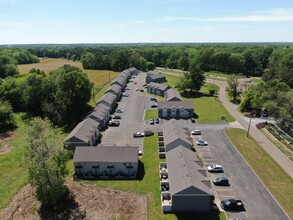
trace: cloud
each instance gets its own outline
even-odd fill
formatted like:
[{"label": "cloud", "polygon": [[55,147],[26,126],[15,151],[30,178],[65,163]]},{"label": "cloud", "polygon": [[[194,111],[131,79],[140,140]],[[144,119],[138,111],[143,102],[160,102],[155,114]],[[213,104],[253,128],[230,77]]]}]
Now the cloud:
[{"label": "cloud", "polygon": [[191,17],[185,17],[173,16],[165,17],[161,19],[162,22],[181,21],[203,22],[278,22],[293,21],[293,8],[283,9],[278,8],[280,9],[275,9],[260,11],[253,14],[242,16],[233,16],[211,17],[207,18]]}]

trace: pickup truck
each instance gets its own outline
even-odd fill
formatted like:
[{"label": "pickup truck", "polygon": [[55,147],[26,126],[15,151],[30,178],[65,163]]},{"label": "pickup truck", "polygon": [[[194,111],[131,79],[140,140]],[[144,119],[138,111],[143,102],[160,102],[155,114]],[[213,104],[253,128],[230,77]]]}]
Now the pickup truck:
[{"label": "pickup truck", "polygon": [[225,210],[239,211],[244,210],[244,205],[242,201],[241,200],[233,199],[227,199],[229,200],[225,200],[221,201],[221,207]]}]

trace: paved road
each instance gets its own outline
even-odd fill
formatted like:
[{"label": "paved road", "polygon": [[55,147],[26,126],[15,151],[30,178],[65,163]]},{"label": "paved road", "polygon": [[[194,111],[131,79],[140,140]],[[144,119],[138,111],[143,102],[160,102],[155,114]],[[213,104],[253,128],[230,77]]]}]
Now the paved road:
[{"label": "paved road", "polygon": [[[253,123],[254,119],[252,119],[252,121],[250,129],[250,136],[257,141],[260,145],[288,174],[289,175],[293,178],[293,162],[286,156],[271,142],[255,127],[256,123]],[[214,83],[214,82],[220,87],[219,96],[220,99],[224,106],[227,110],[244,129],[247,130],[248,128],[249,123],[249,119],[248,119],[238,112],[237,108],[238,106],[231,103],[228,99],[226,95],[225,89],[227,85],[227,83],[228,82],[211,79],[207,79],[207,82]],[[165,74],[168,74],[177,76],[180,74],[176,73],[165,72]],[[239,80],[242,81],[246,79],[244,79]]]},{"label": "paved road", "polygon": [[[221,164],[224,169],[224,173],[219,174],[209,173],[209,176],[212,180],[218,176],[225,176],[229,179],[230,187],[216,186],[213,185],[213,190],[217,196],[216,202],[219,207],[220,200],[231,199],[229,198],[241,199],[244,203],[246,211],[244,212],[226,212],[229,219],[237,218],[242,219],[257,219],[278,220],[289,219],[268,191],[263,185],[255,174],[247,164],[240,154],[228,139],[223,133],[224,129],[230,125],[226,124],[216,124],[214,125],[210,124],[208,125],[199,125],[193,126],[202,131],[202,135],[205,140],[208,141],[209,145],[204,147],[196,147],[197,152],[204,161],[206,166],[213,164]],[[194,136],[194,142],[198,137],[199,136]]]}]

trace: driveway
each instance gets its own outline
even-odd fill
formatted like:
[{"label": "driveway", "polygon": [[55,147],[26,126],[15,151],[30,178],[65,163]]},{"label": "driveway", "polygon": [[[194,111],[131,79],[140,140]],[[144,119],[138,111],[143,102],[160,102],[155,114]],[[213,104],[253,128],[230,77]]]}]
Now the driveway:
[{"label": "driveway", "polygon": [[[214,125],[211,124],[207,125],[199,125],[193,126],[193,129],[200,129],[202,132],[202,138],[206,140],[209,144],[208,146],[196,146],[196,151],[203,160],[206,166],[213,164],[218,164],[223,165],[224,173],[209,173],[208,176],[212,181],[215,177],[224,176],[228,178],[231,186],[212,186],[216,197],[216,204],[219,206],[221,200],[233,198],[234,199],[240,199],[243,201],[246,211],[242,212],[231,212],[227,211],[226,213],[229,219],[237,218],[242,219],[254,219],[281,220],[289,219],[269,192],[263,185],[253,171],[242,157],[235,147],[223,133],[224,129],[230,125],[226,124],[216,124]],[[194,135],[194,141],[198,136]]]},{"label": "driveway", "polygon": [[[280,165],[287,174],[293,178],[293,162],[286,156],[271,142],[256,128],[256,123],[253,121],[256,119],[252,119],[250,130],[250,136],[257,141],[262,148]],[[243,128],[243,129],[247,130],[248,128],[249,123],[249,119],[243,116],[237,109],[237,105],[231,103],[228,99],[226,95],[225,89],[227,85],[227,82],[217,80],[216,77],[213,79],[207,79],[206,81],[210,83],[214,83],[220,87],[219,96],[219,98],[224,106],[227,110]],[[181,74],[175,73],[165,72],[163,73],[176,76],[180,75]],[[247,81],[247,79],[242,79],[239,81]],[[262,120],[265,121],[267,120]]]},{"label": "driveway", "polygon": [[[145,128],[152,127],[144,122],[144,117],[145,109],[150,108],[151,104],[150,98],[140,91],[136,91],[136,88],[143,89],[143,85],[145,81],[145,74],[140,74],[131,80],[134,82],[130,82],[126,85],[129,89],[125,91],[130,93],[129,97],[123,97],[118,104],[118,109],[122,109],[124,113],[114,113],[121,116],[120,125],[119,127],[110,127],[104,132],[101,140],[101,144],[105,146],[114,146],[112,145],[121,146],[135,146],[139,147],[139,150],[143,151],[143,138],[133,138],[133,132],[144,132]],[[133,83],[137,81],[137,84]]]}]

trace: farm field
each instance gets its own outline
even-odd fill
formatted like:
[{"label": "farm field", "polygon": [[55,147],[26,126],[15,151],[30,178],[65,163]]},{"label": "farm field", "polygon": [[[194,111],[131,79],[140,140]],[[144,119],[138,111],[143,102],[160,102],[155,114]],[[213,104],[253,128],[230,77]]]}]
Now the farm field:
[{"label": "farm field", "polygon": [[99,87],[103,86],[114,78],[120,73],[106,70],[88,70],[83,69],[82,65],[80,62],[76,61],[54,58],[49,58],[41,60],[40,59],[40,63],[18,65],[19,70],[21,75],[29,72],[32,68],[39,69],[43,71],[47,74],[51,71],[57,69],[62,66],[66,64],[68,64],[73,66],[78,67],[84,71],[88,76],[91,82],[93,82],[95,86],[99,86]]}]

